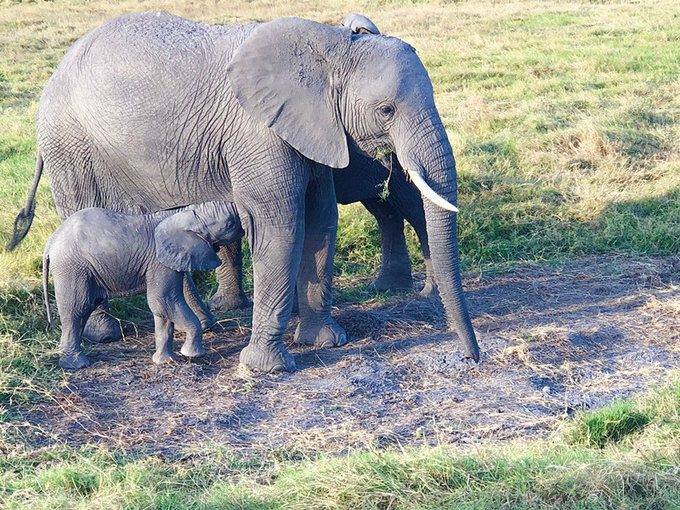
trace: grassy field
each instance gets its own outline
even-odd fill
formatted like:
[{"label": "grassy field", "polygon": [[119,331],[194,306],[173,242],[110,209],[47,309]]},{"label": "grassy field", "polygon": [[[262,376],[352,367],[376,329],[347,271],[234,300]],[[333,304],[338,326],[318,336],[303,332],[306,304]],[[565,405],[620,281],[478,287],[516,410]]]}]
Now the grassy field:
[{"label": "grassy field", "polygon": [[[90,1],[60,0],[52,2],[0,2],[0,246],[6,243],[33,176],[36,145],[34,122],[40,91],[65,52],[76,38],[110,17],[129,11],[160,9],[207,22],[242,23],[293,15],[334,23],[350,12],[366,13],[384,33],[400,37],[416,47],[433,81],[437,103],[457,157],[460,193],[460,242],[463,264],[469,270],[601,253],[677,254],[680,242],[680,4],[667,0],[558,2],[554,0],[470,2],[374,0],[319,3],[307,0],[272,1]],[[677,478],[680,473],[680,387],[675,382],[647,396],[577,417],[548,441],[466,449],[442,445],[436,449],[354,451],[342,456],[313,451],[275,450],[245,459],[226,448],[207,447],[208,453],[188,452],[178,459],[89,448],[31,448],[14,436],[0,437],[0,506],[11,508],[429,508],[552,507],[593,508],[680,508]],[[14,410],[30,399],[50,398],[50,390],[67,376],[52,363],[58,333],[46,332],[39,285],[42,246],[59,222],[44,178],[39,191],[36,219],[28,236],[13,254],[0,251],[0,422],[16,419]],[[380,263],[376,223],[357,205],[342,208],[336,269],[345,276],[374,271]],[[115,305],[128,314],[144,306],[135,300]],[[417,267],[420,259],[414,234],[409,231],[409,242]]]}]

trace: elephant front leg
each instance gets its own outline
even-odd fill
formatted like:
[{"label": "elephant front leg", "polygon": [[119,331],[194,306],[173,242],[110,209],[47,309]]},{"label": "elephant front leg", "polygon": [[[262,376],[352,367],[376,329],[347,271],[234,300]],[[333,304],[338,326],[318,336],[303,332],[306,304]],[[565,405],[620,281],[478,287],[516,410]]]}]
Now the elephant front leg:
[{"label": "elephant front leg", "polygon": [[343,345],[347,342],[346,333],[331,316],[333,261],[335,249],[338,216],[336,199],[330,170],[324,168],[317,173],[308,185],[305,209],[305,236],[300,269],[297,284],[300,322],[295,333],[295,340],[300,343],[322,347],[331,347]]},{"label": "elephant front leg", "polygon": [[204,304],[189,272],[184,273],[183,287],[184,299],[193,312],[198,318],[203,329],[206,330],[213,326],[216,322],[215,318],[208,308]]},{"label": "elephant front leg", "polygon": [[368,199],[361,202],[376,219],[381,232],[382,254],[381,272],[372,285],[378,290],[409,290],[413,288],[412,267],[404,233],[404,224],[403,217],[386,201],[379,199]]},{"label": "elephant front leg", "polygon": [[160,364],[172,361],[178,361],[179,357],[174,353],[173,348],[174,326],[171,321],[159,315],[154,315],[156,351],[152,357],[153,363]]},{"label": "elephant front leg", "polygon": [[281,226],[271,226],[254,225],[248,235],[253,259],[254,283],[253,323],[250,342],[240,353],[240,362],[249,369],[266,373],[278,371],[294,371],[296,367],[293,357],[286,350],[282,340],[283,335],[290,319],[293,299],[295,279],[299,269],[303,230],[299,225]]},{"label": "elephant front leg", "polygon": [[216,269],[216,275],[218,283],[218,288],[215,293],[208,301],[210,309],[217,311],[226,311],[249,307],[251,303],[248,299],[243,289],[242,264],[242,242],[240,238],[239,240],[226,246],[222,246],[218,252],[218,256],[223,263]]}]

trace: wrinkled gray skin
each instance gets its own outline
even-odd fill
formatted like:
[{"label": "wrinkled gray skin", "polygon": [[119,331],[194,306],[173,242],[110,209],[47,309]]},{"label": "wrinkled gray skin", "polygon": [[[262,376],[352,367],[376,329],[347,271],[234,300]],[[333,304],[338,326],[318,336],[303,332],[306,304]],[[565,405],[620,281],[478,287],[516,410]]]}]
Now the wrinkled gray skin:
[{"label": "wrinkled gray skin", "polygon": [[90,315],[103,299],[134,295],[146,291],[147,301],[154,316],[156,345],[153,361],[159,363],[178,359],[172,350],[174,327],[186,333],[186,340],[181,349],[183,356],[194,357],[203,355],[201,322],[184,296],[184,280],[188,270],[212,270],[221,263],[215,252],[220,245],[231,243],[243,235],[235,205],[228,202],[209,202],[172,211],[163,211],[147,215],[132,215],[99,208],[89,208],[78,211],[65,220],[47,242],[43,256],[43,286],[48,319],[51,325],[49,302],[47,296],[50,267],[53,274],[56,301],[62,325],[59,366],[69,369],[79,369],[89,365],[81,346],[82,328]]},{"label": "wrinkled gray skin", "polygon": [[[372,284],[378,290],[407,290],[413,287],[412,268],[404,235],[404,218],[412,225],[419,239],[425,262],[427,275],[424,287],[420,293],[424,297],[437,297],[428,246],[425,217],[422,198],[417,188],[409,182],[397,160],[390,155],[385,158],[386,165],[382,165],[378,160],[360,154],[352,155],[349,166],[344,169],[335,169],[332,174],[338,203],[348,204],[360,201],[376,219],[381,233],[382,261],[379,275]],[[242,278],[242,261],[241,242],[222,248],[219,253],[222,264],[217,270],[218,288],[209,301],[212,310],[225,311],[247,307],[249,302],[243,289]],[[342,20],[341,25],[351,29],[354,34],[380,34],[379,30],[371,20],[360,14],[349,14]],[[382,197],[383,183],[388,180],[388,193],[386,198]]]},{"label": "wrinkled gray skin", "polygon": [[[295,336],[298,341],[321,346],[342,345],[347,337],[330,315],[333,260],[337,222],[336,198],[330,169],[347,167],[351,154],[363,153],[373,158],[382,149],[391,148],[403,167],[426,181],[433,190],[455,205],[457,197],[455,162],[447,136],[435,106],[429,77],[413,48],[398,39],[368,34],[353,34],[347,27],[335,27],[297,18],[283,18],[259,25],[217,26],[197,23],[164,13],[146,12],[111,19],[76,42],[62,61],[43,92],[38,112],[38,180],[42,161],[50,176],[57,211],[64,217],[81,208],[98,205],[125,211],[153,211],[212,200],[234,200],[253,256],[254,296],[252,336],[240,359],[243,365],[259,371],[294,370],[294,361],[281,341],[290,316],[296,279],[299,292],[300,323]],[[458,266],[456,215],[428,201],[424,203],[433,270],[450,323],[458,329],[467,355],[478,360],[478,347],[465,304]],[[30,220],[33,203],[31,195],[22,214]]]},{"label": "wrinkled gray skin", "polygon": [[[388,170],[380,161],[360,155],[353,155],[349,166],[345,169],[334,169],[333,176],[337,200],[341,204],[361,202],[377,220],[381,235],[382,258],[380,272],[372,284],[378,290],[408,290],[413,288],[412,268],[404,234],[404,219],[412,225],[421,245],[427,273],[424,287],[419,294],[424,297],[438,298],[430,257],[423,201],[419,191],[407,178],[396,158],[386,158],[393,171]],[[219,285],[209,302],[212,310],[225,311],[245,307],[249,304],[242,286],[242,265],[241,242],[221,248],[219,254],[222,264],[216,271]],[[388,180],[388,195],[382,199],[383,183]]]}]

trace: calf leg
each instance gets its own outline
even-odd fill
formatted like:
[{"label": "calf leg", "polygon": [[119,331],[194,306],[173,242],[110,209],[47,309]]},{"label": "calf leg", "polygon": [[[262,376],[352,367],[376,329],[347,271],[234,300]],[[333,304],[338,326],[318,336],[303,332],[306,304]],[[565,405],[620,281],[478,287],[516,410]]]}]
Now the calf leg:
[{"label": "calf leg", "polygon": [[147,301],[154,315],[156,328],[157,356],[166,359],[167,353],[172,353],[172,334],[174,330],[173,326],[186,333],[186,340],[181,350],[182,354],[189,357],[202,356],[205,352],[201,344],[202,340],[202,329],[200,321],[185,301],[183,288],[185,280],[184,273],[177,272],[160,265],[147,273]]},{"label": "calf leg", "polygon": [[176,303],[173,313],[173,321],[177,329],[186,333],[186,339],[180,351],[184,356],[191,357],[197,357],[205,355],[205,350],[202,345],[202,330],[200,322],[196,316],[185,303]]},{"label": "calf leg", "polygon": [[89,362],[82,351],[81,338],[83,327],[94,307],[91,285],[86,279],[74,277],[70,274],[63,275],[55,271],[54,277],[55,289],[55,298],[61,321],[61,338],[59,347],[60,355],[59,365],[63,368],[74,370],[89,366]]},{"label": "calf leg", "polygon": [[184,273],[183,288],[184,297],[187,304],[198,318],[203,329],[206,330],[213,326],[216,322],[215,318],[208,308],[204,304],[189,272]]},{"label": "calf leg", "polygon": [[176,361],[180,358],[173,352],[173,347],[174,327],[171,321],[159,315],[154,315],[156,351],[152,357],[153,363],[160,364],[170,361]]}]

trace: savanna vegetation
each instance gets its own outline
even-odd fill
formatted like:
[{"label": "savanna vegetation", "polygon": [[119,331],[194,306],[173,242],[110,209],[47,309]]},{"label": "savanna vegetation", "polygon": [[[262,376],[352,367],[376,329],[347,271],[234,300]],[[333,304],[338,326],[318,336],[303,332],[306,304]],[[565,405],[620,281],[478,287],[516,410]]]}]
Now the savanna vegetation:
[{"label": "savanna vegetation", "polygon": [[[32,179],[36,146],[34,121],[41,88],[73,41],[104,20],[129,11],[157,9],[212,23],[244,23],[294,15],[336,24],[348,12],[366,13],[385,34],[397,36],[414,45],[430,74],[438,107],[456,155],[459,175],[459,236],[462,260],[467,270],[508,269],[518,262],[540,263],[593,254],[676,255],[680,241],[680,4],[668,0],[559,2],[555,0],[499,1],[414,1],[382,0],[310,2],[149,0],[93,1],[58,0],[51,2],[0,1],[0,245],[5,245]],[[670,373],[668,382],[652,392],[565,420],[549,439],[471,446],[447,445],[419,449],[379,448],[326,452],[301,447],[263,448],[255,455],[244,455],[224,444],[170,458],[154,454],[55,444],[40,447],[21,435],[0,432],[0,506],[11,508],[376,508],[680,508],[680,386]],[[17,410],[28,401],[51,398],[52,390],[70,376],[54,365],[57,331],[47,331],[39,283],[42,246],[59,222],[44,178],[39,189],[36,219],[28,236],[14,252],[0,252],[0,425],[19,419]],[[374,220],[358,205],[342,207],[336,259],[337,273],[346,278],[375,271],[379,265],[379,236]],[[132,321],[145,320],[144,302],[138,298],[115,303],[113,311]],[[414,235],[409,229],[409,243],[417,269],[422,262]],[[365,286],[340,298],[376,298]],[[204,278],[202,285],[208,291],[214,282]]]}]

